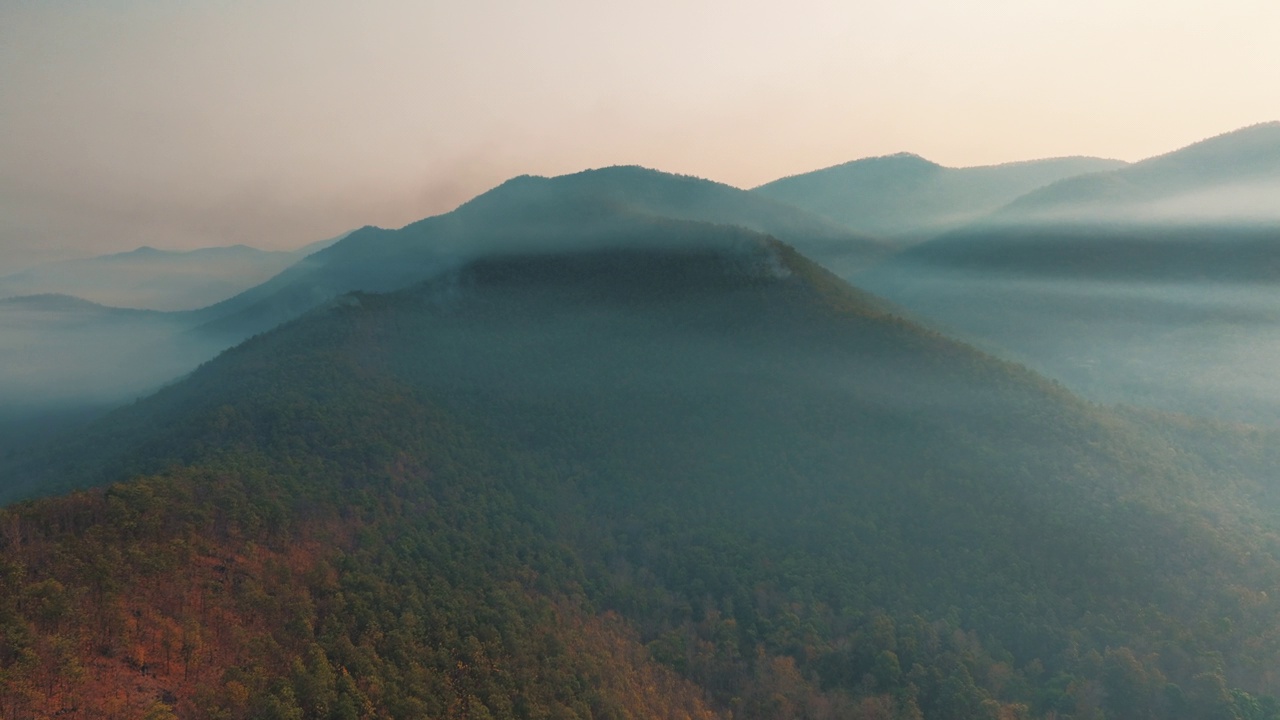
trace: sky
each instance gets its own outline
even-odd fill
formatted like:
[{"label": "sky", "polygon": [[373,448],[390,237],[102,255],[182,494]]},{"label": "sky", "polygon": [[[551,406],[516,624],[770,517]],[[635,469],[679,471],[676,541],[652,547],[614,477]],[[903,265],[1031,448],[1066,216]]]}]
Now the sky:
[{"label": "sky", "polygon": [[649,0],[627,3],[598,0],[373,0],[343,3],[324,0],[0,0],[0,276],[38,262],[151,246],[176,249],[243,243],[264,248],[294,248],[368,223],[392,228],[446,210],[516,174],[551,175],[616,164],[636,164],[746,186],[863,157],[909,151],[953,167],[1072,155],[1138,160],[1253,123],[1280,119],[1280,4],[1270,0],[796,0]]}]

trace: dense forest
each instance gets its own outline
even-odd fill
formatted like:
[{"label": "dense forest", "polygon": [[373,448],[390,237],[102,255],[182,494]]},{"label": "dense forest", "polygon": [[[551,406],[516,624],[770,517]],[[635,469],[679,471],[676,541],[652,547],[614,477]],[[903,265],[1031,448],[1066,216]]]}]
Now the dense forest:
[{"label": "dense forest", "polygon": [[1275,498],[1260,476],[1273,446],[1234,428],[1089,405],[1048,380],[908,322],[777,241],[726,226],[673,223],[645,228],[680,241],[479,258],[426,282],[387,295],[349,294],[229,351],[177,384],[95,423],[77,439],[6,461],[8,498],[71,491],[0,508],[0,716],[124,718],[717,717],[754,718],[1280,718],[1280,639],[1275,592],[1280,574]]}]

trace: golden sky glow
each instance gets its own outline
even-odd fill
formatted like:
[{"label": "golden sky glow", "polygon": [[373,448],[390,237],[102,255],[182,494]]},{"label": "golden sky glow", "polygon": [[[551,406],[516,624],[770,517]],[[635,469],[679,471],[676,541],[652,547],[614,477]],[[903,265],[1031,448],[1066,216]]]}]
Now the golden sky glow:
[{"label": "golden sky glow", "polygon": [[353,3],[272,0],[207,2],[11,0],[0,7],[0,274],[36,260],[128,249],[143,244],[177,248],[238,243],[289,248],[363,224],[398,225],[442,211],[516,173],[554,174],[610,164],[634,163],[747,186],[861,157],[907,150],[951,166],[1077,154],[1139,159],[1256,122],[1280,118],[1280,6],[1272,0],[943,0],[750,2],[742,0],[607,2],[598,0],[381,2]]}]

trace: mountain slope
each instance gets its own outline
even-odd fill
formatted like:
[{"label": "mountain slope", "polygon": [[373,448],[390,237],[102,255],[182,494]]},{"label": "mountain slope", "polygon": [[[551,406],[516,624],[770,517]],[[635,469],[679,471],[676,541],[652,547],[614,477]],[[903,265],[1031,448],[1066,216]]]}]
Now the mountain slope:
[{"label": "mountain slope", "polygon": [[[171,696],[186,717],[316,708],[316,687],[370,717],[646,714],[598,678],[664,677],[689,715],[703,707],[745,718],[1048,716],[1209,717],[1257,702],[1242,690],[1275,692],[1276,606],[1265,592],[1278,577],[1273,519],[1235,512],[1233,485],[1204,487],[1165,446],[1032,374],[904,322],[785,246],[741,229],[601,212],[560,228],[561,246],[528,253],[507,245],[394,295],[353,294],[233,349],[154,397],[118,412],[38,466],[6,470],[10,488],[27,479],[82,484],[160,473],[101,491],[9,510],[0,521],[8,622],[7,673],[32,687],[21,706],[55,711],[69,697],[94,698],[69,680],[40,687],[61,663],[101,663],[124,677],[159,676],[134,706]],[[576,645],[553,623],[556,611],[581,628],[624,624]],[[195,674],[164,654],[163,639],[190,650]],[[186,580],[158,583],[187,567]]]},{"label": "mountain slope", "polygon": [[906,152],[895,155],[864,159],[770,182],[754,189],[755,193],[800,207],[825,217],[861,233],[892,239],[899,243],[923,240],[973,221],[1034,190],[1069,177],[1115,169],[1125,164],[1119,161],[1082,157],[1061,158],[970,168],[947,168]]},{"label": "mountain slope", "polygon": [[598,239],[599,235],[621,232],[617,216],[638,216],[739,226],[772,235],[812,252],[824,261],[853,271],[883,256],[886,250],[882,245],[792,207],[761,198],[726,185],[634,167],[616,167],[551,178],[517,177],[444,215],[428,218],[395,231],[366,227],[258,287],[196,314],[214,330],[237,338],[259,332],[347,291],[382,292],[402,288],[486,253],[525,248],[563,249]]}]

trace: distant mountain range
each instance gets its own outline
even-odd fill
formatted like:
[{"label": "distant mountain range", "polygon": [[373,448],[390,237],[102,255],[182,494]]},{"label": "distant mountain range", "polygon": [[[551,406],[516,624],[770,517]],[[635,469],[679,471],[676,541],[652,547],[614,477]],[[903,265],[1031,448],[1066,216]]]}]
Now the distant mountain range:
[{"label": "distant mountain range", "polygon": [[1070,178],[1032,192],[978,222],[907,249],[865,273],[849,276],[856,282],[950,331],[1002,354],[1015,357],[1098,398],[1258,422],[1280,422],[1280,391],[1267,358],[1280,349],[1280,180],[1280,122],[1239,130],[1116,170]]},{"label": "distant mountain range", "polygon": [[42,294],[61,294],[79,297],[108,306],[171,311],[196,309],[227,298],[264,281],[311,253],[328,246],[339,237],[308,245],[296,251],[266,251],[240,245],[183,251],[161,250],[145,246],[129,252],[45,264],[0,277],[0,298]]},{"label": "distant mountain range", "polygon": [[1170,153],[1107,172],[1067,178],[1025,195],[994,215],[992,222],[1013,224],[1056,224],[1067,223],[1093,225],[1102,223],[1244,225],[1259,223],[1280,226],[1280,121],[1253,126],[1211,138]]},{"label": "distant mountain range", "polygon": [[1083,157],[1048,159],[980,167],[948,168],[910,153],[863,159],[770,182],[752,190],[758,194],[803,208],[856,231],[903,245],[932,237],[978,220],[1024,195],[1062,179],[1125,167],[1122,161]]}]

